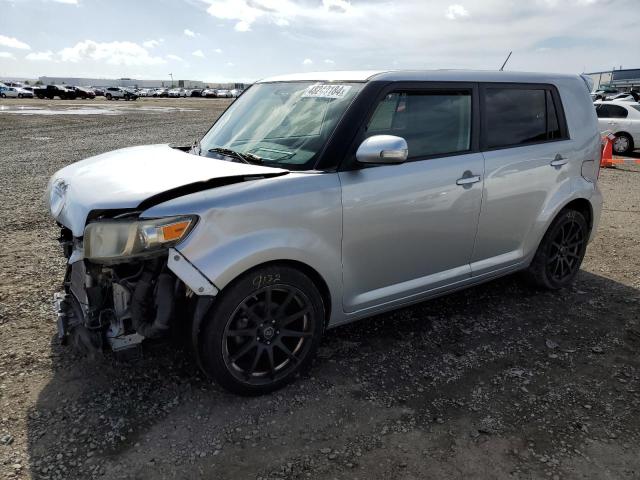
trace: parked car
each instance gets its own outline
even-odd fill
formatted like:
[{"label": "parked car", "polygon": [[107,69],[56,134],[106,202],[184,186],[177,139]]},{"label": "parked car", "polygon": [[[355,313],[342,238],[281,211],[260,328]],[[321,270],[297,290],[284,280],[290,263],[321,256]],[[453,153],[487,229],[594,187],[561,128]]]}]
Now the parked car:
[{"label": "parked car", "polygon": [[231,97],[236,98],[242,94],[242,90],[238,89],[233,89],[231,90],[230,91]]},{"label": "parked car", "polygon": [[19,87],[6,86],[4,87],[0,87],[0,98],[33,98],[33,94],[32,92]]},{"label": "parked car", "polygon": [[168,96],[171,97],[186,97],[186,92],[184,88],[177,88],[173,89],[168,90]]},{"label": "parked car", "polygon": [[105,96],[105,89],[100,87],[92,87],[92,89],[94,92],[96,96]]},{"label": "parked car", "polygon": [[209,98],[213,98],[217,97],[217,92],[215,89],[211,89],[207,88],[208,89],[204,89],[201,93],[201,96],[204,97]]},{"label": "parked car", "polygon": [[630,91],[628,92],[620,93],[610,98],[611,101],[622,102],[636,102],[636,103],[640,101],[640,94],[635,91]]},{"label": "parked car", "polygon": [[190,96],[193,97],[201,97],[202,95],[203,89],[193,89],[192,91],[191,89]]},{"label": "parked car", "polygon": [[108,87],[105,91],[105,96],[107,100],[117,100],[121,99],[128,100],[136,100],[138,97],[136,93],[132,90],[120,87]]},{"label": "parked car", "polygon": [[124,148],[67,166],[53,175],[48,186],[49,209],[62,228],[61,241],[68,263],[64,293],[58,296],[59,337],[94,351],[102,345],[117,351],[138,346],[144,339],[166,337],[178,324],[187,330],[197,362],[206,374],[231,391],[255,396],[282,387],[310,364],[326,329],[523,270],[535,284],[550,289],[564,288],[573,282],[599,220],[602,200],[597,184],[601,151],[597,119],[584,80],[578,75],[448,71],[307,73],[271,78],[253,84],[192,148],[157,145]]},{"label": "parked car", "polygon": [[72,90],[63,85],[49,85],[42,87],[36,87],[33,92],[38,98],[42,99],[46,98],[51,99],[58,97],[62,99],[72,100],[76,98],[77,94]]},{"label": "parked car", "polygon": [[609,131],[617,137],[613,142],[612,147],[613,151],[618,154],[627,154],[633,151],[640,142],[640,104],[634,103],[607,101],[595,103],[596,113],[598,118],[599,128],[601,132]]},{"label": "parked car", "polygon": [[608,86],[602,86],[594,91],[592,94],[592,98],[595,102],[595,100],[605,100],[609,98],[618,94],[618,90],[614,87]]},{"label": "parked car", "polygon": [[84,100],[89,99],[95,99],[96,95],[94,91],[88,88],[82,87],[78,87],[75,86],[71,87],[67,87],[71,90],[75,92],[77,98],[80,98]]},{"label": "parked car", "polygon": [[169,89],[167,88],[157,88],[159,89],[155,89],[153,96],[156,97],[168,97],[169,95]]},{"label": "parked car", "polygon": [[231,98],[232,96],[230,90],[224,89],[218,89],[216,92],[216,97],[221,98]]}]

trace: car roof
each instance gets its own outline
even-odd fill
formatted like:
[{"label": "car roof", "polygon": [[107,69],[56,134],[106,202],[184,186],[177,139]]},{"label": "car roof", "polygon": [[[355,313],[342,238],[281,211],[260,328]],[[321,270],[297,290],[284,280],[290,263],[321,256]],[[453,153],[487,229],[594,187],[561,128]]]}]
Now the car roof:
[{"label": "car roof", "polygon": [[487,82],[540,83],[569,78],[578,78],[578,75],[570,74],[502,71],[492,70],[378,70],[376,71],[340,71],[310,72],[269,77],[258,81],[258,83],[304,81],[348,81],[355,82],[378,81],[438,81]]}]

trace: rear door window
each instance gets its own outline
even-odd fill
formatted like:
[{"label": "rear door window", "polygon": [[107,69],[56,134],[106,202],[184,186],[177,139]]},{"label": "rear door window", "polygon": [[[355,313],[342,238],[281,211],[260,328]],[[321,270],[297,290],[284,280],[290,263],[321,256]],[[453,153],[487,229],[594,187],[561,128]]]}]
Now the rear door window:
[{"label": "rear door window", "polygon": [[544,88],[529,88],[487,87],[484,91],[484,132],[486,148],[499,148],[524,145],[566,138],[561,125],[559,113],[559,107],[550,89]]},{"label": "rear door window", "polygon": [[417,159],[432,156],[468,151],[471,147],[471,90],[447,90],[429,92],[401,91],[389,93],[378,105],[367,127],[366,136],[381,135],[393,135],[401,137],[407,141],[410,159]]},{"label": "rear door window", "polygon": [[596,113],[599,118],[626,118],[628,115],[628,111],[623,107],[615,105],[605,104],[600,104],[596,106]]}]

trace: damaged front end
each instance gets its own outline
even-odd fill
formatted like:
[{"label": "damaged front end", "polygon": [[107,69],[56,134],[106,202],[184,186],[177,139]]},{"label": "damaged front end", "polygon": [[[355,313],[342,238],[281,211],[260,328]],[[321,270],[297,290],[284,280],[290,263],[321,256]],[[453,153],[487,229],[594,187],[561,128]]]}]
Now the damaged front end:
[{"label": "damaged front end", "polygon": [[195,297],[204,295],[213,298],[218,290],[173,247],[187,236],[195,226],[197,218],[188,216],[154,219],[140,219],[129,213],[117,218],[99,218],[87,224],[83,237],[74,237],[69,229],[63,227],[60,239],[68,263],[64,283],[64,291],[56,295],[55,300],[58,317],[58,334],[62,343],[70,343],[82,353],[92,356],[106,348],[119,352],[138,347],[143,340],[167,337],[175,324],[176,317],[186,317],[181,325],[188,325],[195,307]]}]

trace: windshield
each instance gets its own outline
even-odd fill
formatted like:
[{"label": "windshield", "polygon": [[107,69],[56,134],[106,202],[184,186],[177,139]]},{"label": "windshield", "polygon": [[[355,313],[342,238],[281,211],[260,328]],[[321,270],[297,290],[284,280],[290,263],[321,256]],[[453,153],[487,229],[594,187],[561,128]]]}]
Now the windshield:
[{"label": "windshield", "polygon": [[250,154],[252,158],[267,165],[280,166],[294,170],[305,170],[313,167],[327,140],[335,128],[340,118],[363,85],[355,83],[343,84],[312,82],[292,82],[290,83],[267,83],[254,85],[235,101],[202,139],[200,145],[200,155],[207,155],[212,150],[229,149],[244,155]]}]

